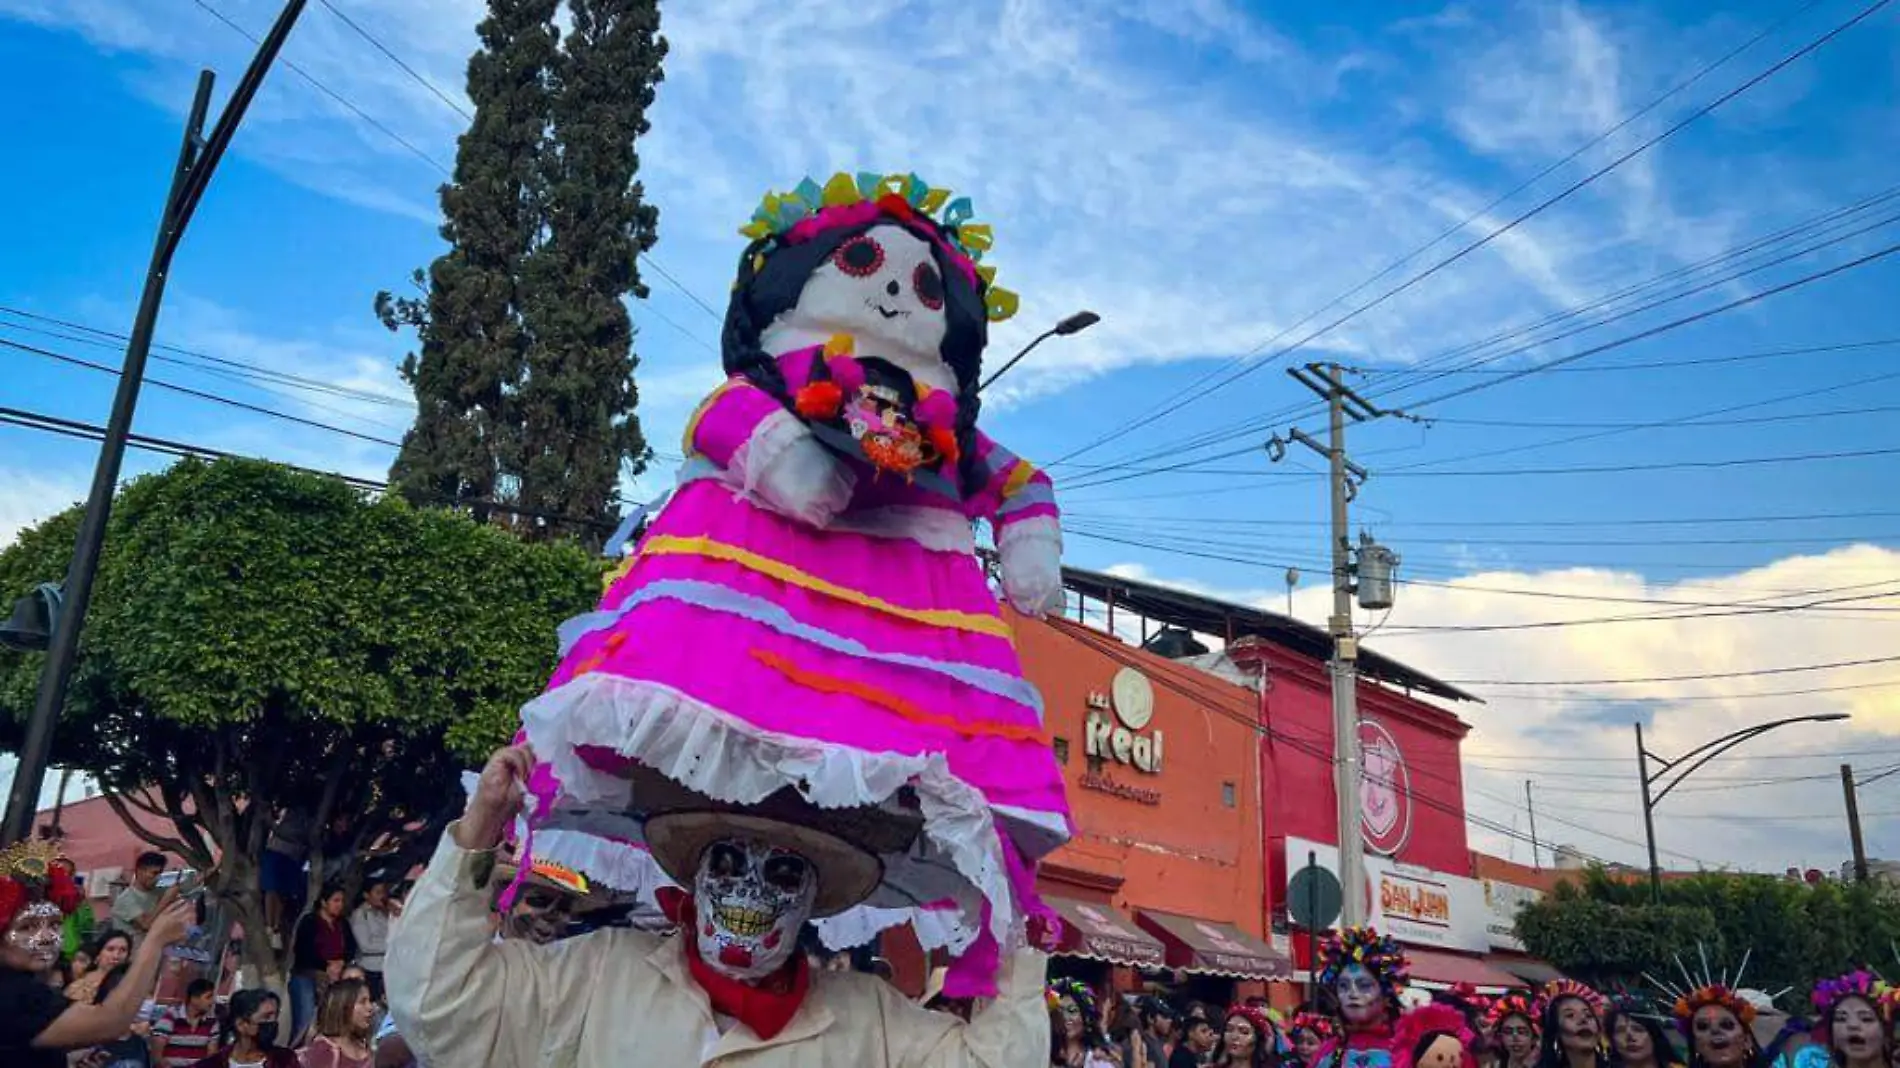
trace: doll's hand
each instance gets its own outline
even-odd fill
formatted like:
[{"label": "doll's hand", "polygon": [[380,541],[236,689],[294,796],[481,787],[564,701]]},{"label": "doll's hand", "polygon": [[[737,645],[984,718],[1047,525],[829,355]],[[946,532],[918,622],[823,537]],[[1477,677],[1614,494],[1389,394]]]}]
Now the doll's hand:
[{"label": "doll's hand", "polygon": [[1061,590],[1061,539],[1055,519],[1038,517],[1023,520],[1005,527],[999,536],[998,552],[1001,566],[1001,579],[1005,595],[1017,612],[1038,617],[1057,609],[1052,607]]},{"label": "doll's hand", "polygon": [[757,472],[747,471],[747,487],[778,511],[820,529],[824,527],[849,504],[856,480],[843,462],[811,436],[802,425],[792,424],[798,433],[788,433],[777,441],[765,440],[751,443],[765,455],[754,454]]}]

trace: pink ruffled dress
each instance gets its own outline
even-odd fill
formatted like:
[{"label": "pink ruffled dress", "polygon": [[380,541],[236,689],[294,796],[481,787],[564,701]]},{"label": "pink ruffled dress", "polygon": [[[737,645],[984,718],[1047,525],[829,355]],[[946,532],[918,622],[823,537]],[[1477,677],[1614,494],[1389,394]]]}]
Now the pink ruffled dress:
[{"label": "pink ruffled dress", "polygon": [[[562,660],[545,693],[523,709],[523,733],[545,764],[533,787],[540,804],[532,850],[617,888],[648,893],[657,878],[641,847],[626,771],[636,761],[720,801],[753,803],[791,784],[820,808],[880,804],[908,785],[920,801],[925,828],[906,856],[885,856],[885,879],[870,901],[820,924],[821,935],[834,949],[863,943],[885,928],[909,921],[925,946],[970,957],[964,979],[1020,936],[1026,914],[1045,915],[1033,887],[1033,865],[1072,833],[1063,781],[1044,727],[1041,698],[1023,675],[1011,631],[975,552],[973,521],[988,520],[1000,546],[1017,537],[1059,537],[1053,488],[1047,476],[979,433],[980,492],[957,502],[892,475],[859,470],[849,505],[823,529],[782,514],[749,490],[755,475],[802,425],[782,402],[737,376],[707,397],[688,425],[679,484],[593,612],[562,627]],[[779,357],[790,391],[811,381],[816,349]]]}]

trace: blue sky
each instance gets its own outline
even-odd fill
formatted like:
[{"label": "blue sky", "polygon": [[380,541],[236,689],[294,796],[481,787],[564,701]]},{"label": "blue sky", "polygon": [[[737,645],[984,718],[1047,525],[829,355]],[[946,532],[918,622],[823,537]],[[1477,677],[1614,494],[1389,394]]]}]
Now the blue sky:
[{"label": "blue sky", "polygon": [[[1085,306],[1105,317],[1091,332],[1045,344],[998,387],[985,412],[992,435],[1048,462],[1109,438],[1054,469],[1070,519],[1068,559],[1284,607],[1283,569],[1319,570],[1324,483],[1256,452],[1221,458],[1312,407],[1277,360],[1148,425],[1133,426],[1164,401],[1251,353],[1270,354],[1419,272],[1687,116],[1855,14],[1861,3],[1691,4],[1249,5],[1219,1],[797,4],[698,0],[664,7],[672,47],[641,174],[662,215],[655,260],[703,302],[722,309],[742,222],[762,192],[837,169],[910,170],[969,195],[998,232],[994,261],[1024,309],[992,339],[998,361],[1052,321]],[[1890,655],[1896,623],[1876,612],[1831,612],[1465,634],[1406,628],[1537,623],[1664,610],[1597,598],[1727,602],[1823,588],[1900,589],[1900,508],[1895,455],[1732,467],[1631,470],[1646,465],[1899,448],[1900,344],[1707,363],[1755,353],[1900,339],[1900,255],[1649,339],[1422,409],[1436,426],[1389,420],[1353,430],[1352,453],[1375,473],[1354,514],[1402,554],[1406,576],[1454,585],[1408,587],[1376,645],[1448,678],[1530,680],[1729,673]],[[1417,383],[1419,364],[1795,226],[1900,183],[1900,19],[1885,10],[1500,238],[1307,344],[1295,357],[1367,368],[1366,392],[1403,407],[1488,376]],[[410,416],[393,369],[407,344],[374,322],[369,300],[439,253],[432,165],[281,67],[271,75],[179,254],[159,335],[166,343],[395,398],[398,403],[274,393],[178,364],[153,363],[153,376],[394,440]],[[15,206],[0,261],[0,305],[120,331],[128,327],[192,80],[202,64],[233,86],[251,45],[190,0],[0,0],[0,88],[15,104],[0,191]],[[1470,749],[1513,771],[1472,770],[1472,809],[1508,824],[1525,774],[1563,770],[1557,752],[1623,774],[1632,696],[1676,749],[1782,709],[1855,711],[1854,727],[1779,748],[1900,763],[1900,664],[1780,676],[1541,692],[1488,689]],[[313,3],[284,56],[434,160],[449,164],[463,119]],[[1770,784],[1720,803],[1750,819],[1714,846],[1692,818],[1726,811],[1689,797],[1664,843],[1710,863],[1833,865],[1845,848],[1837,823],[1752,821],[1759,814],[1825,815],[1839,794],[1814,781]],[[148,388],[138,415],[140,432],[357,475],[383,475],[390,448]],[[1530,367],[1858,258],[1894,243],[1896,200],[1757,254],[1747,265],[1836,237],[1841,242],[1628,318],[1499,358],[1488,371]],[[714,317],[651,270],[652,301],[635,309],[648,436],[670,453],[689,407],[719,378]],[[455,99],[481,5],[472,0],[337,4]],[[0,538],[82,494],[94,452],[89,444],[0,425]],[[103,423],[112,377],[0,348],[0,405]],[[1764,39],[1345,303],[1320,309],[1764,31]],[[1576,795],[1579,846],[1633,860],[1631,806]],[[28,332],[31,322],[0,313],[0,338],[115,364],[114,351]],[[1792,778],[1833,767],[1825,754],[1795,765],[1736,761],[1729,775]],[[1889,516],[1756,523],[1658,524],[1642,520],[1883,512]],[[260,33],[275,12],[269,0],[209,0],[237,24]],[[1900,813],[1898,775],[1870,788],[1863,810]],[[1708,698],[1808,686],[1857,688],[1783,700]],[[1306,578],[1294,601],[1302,618],[1321,619],[1325,594]],[[1430,472],[1582,467],[1599,473],[1446,476]],[[1178,447],[1204,430],[1258,425],[1194,452]],[[1730,410],[1697,427],[1628,428]],[[1668,296],[1723,273],[1706,269],[1652,295]],[[1896,830],[1875,828],[1875,847],[1900,854]],[[635,490],[664,486],[665,464]]]}]

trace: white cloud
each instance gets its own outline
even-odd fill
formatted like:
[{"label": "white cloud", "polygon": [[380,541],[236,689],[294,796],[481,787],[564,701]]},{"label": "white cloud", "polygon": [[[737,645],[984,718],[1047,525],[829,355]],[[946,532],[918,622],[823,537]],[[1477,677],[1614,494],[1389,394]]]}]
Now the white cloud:
[{"label": "white cloud", "polygon": [[[1590,854],[1640,864],[1642,834],[1630,723],[1641,712],[1651,751],[1675,757],[1736,729],[1783,717],[1839,712],[1852,714],[1850,723],[1794,726],[1744,746],[1696,773],[1657,810],[1658,836],[1671,865],[1692,866],[1693,860],[1778,872],[1790,864],[1835,869],[1849,854],[1837,764],[1853,761],[1863,774],[1900,763],[1900,663],[1750,677],[1650,684],[1513,687],[1470,685],[1487,703],[1448,706],[1474,728],[1464,747],[1467,806],[1472,814],[1525,831],[1524,780],[1535,779],[1542,842],[1571,842]],[[1598,680],[1732,673],[1890,657],[1900,645],[1900,551],[1861,545],[1686,583],[1651,583],[1633,574],[1585,569],[1540,572],[1498,571],[1468,575],[1443,586],[1403,585],[1392,616],[1364,644],[1429,674],[1451,680]],[[1615,599],[1756,605],[1795,603],[1825,597],[1866,597],[1814,611],[1468,632],[1417,629],[1532,624],[1607,617],[1689,615],[1723,610],[1624,603]],[[1869,786],[1860,804],[1875,856],[1900,853],[1900,774]],[[1296,617],[1318,624],[1328,610],[1329,592],[1309,582],[1294,598]],[[1473,826],[1473,846],[1528,859],[1528,847]],[[1230,591],[1226,597],[1284,613],[1284,591]],[[1124,564],[1115,573],[1156,582],[1148,565]],[[1138,632],[1138,622],[1117,616],[1118,632]],[[1825,690],[1754,699],[1747,693]],[[1499,589],[1582,599],[1513,595]],[[1204,584],[1177,584],[1219,597]],[[1799,753],[1842,754],[1789,760]],[[1791,598],[1793,591],[1837,591]]]},{"label": "white cloud", "polygon": [[[976,197],[980,212],[999,226],[997,260],[1005,283],[1024,293],[1024,314],[996,332],[995,351],[1009,353],[1049,322],[1082,306],[1104,313],[1101,327],[1037,353],[997,398],[999,403],[1074,386],[1113,368],[1245,352],[1489,199],[1498,180],[1470,181],[1471,161],[1502,159],[1516,175],[1567,151],[1675,74],[1674,39],[1694,31],[1647,24],[1628,29],[1578,7],[1527,4],[1483,21],[1483,33],[1448,83],[1436,84],[1340,30],[1323,46],[1297,41],[1227,0],[1093,6],[1010,0],[940,11],[918,3],[787,4],[758,0],[706,0],[666,9],[667,76],[642,154],[648,191],[663,208],[661,257],[700,294],[722,295],[738,242],[731,232],[761,192],[842,167],[907,168]],[[1538,221],[1328,338],[1339,350],[1406,359],[1579,294],[1579,271],[1610,278],[1621,263],[1706,246],[1726,231],[1679,206],[1663,163],[1648,157],[1578,204]],[[432,219],[436,173],[285,69],[273,74],[237,147],[297,182],[369,208],[419,220]],[[207,56],[235,71],[250,46],[199,12],[162,13],[131,0],[55,5],[39,0],[0,0],[0,13],[72,30],[150,63],[127,74],[164,107],[182,111],[189,72]],[[448,162],[462,119],[325,11],[310,10],[285,55],[428,154]],[[342,7],[456,100],[482,6],[476,0],[351,1]],[[1168,43],[1237,60],[1244,81],[1192,79],[1153,61],[1153,48]],[[230,0],[220,8],[255,32],[275,10],[268,0]],[[1457,11],[1391,31],[1430,39]],[[649,362],[649,375],[674,374],[678,359]],[[1349,105],[1359,121],[1341,124],[1333,109]],[[654,337],[696,362],[703,353]],[[690,329],[714,333],[693,308]]]},{"label": "white cloud", "polygon": [[[0,466],[0,550],[11,544],[21,532],[83,499],[88,491],[84,473],[76,471],[28,470],[9,462],[9,466]],[[0,590],[0,600],[4,600],[3,611],[11,611],[12,599]],[[29,431],[15,430],[7,433],[24,436]]]}]

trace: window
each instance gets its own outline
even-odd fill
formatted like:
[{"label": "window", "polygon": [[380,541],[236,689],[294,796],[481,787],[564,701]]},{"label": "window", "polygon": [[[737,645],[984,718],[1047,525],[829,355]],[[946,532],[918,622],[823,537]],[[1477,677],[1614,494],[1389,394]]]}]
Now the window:
[{"label": "window", "polygon": [[1236,784],[1231,781],[1224,781],[1222,785],[1222,801],[1224,806],[1230,808],[1236,807],[1237,801],[1236,797],[1237,793]]},{"label": "window", "polygon": [[1055,757],[1059,764],[1066,765],[1069,757],[1069,744],[1068,739],[1061,737],[1056,737],[1051,741]]}]

